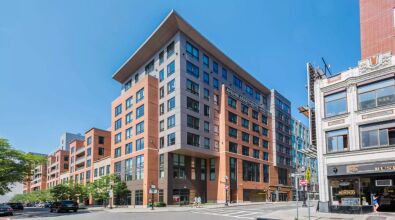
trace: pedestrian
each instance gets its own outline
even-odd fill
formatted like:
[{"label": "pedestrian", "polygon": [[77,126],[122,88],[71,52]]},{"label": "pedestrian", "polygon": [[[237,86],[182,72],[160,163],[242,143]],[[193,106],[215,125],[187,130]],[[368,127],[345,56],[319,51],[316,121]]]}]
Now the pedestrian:
[{"label": "pedestrian", "polygon": [[198,206],[198,199],[195,195],[194,199],[194,203],[193,206],[196,207]]},{"label": "pedestrian", "polygon": [[197,203],[198,207],[201,207],[201,199],[200,195],[197,199]]},{"label": "pedestrian", "polygon": [[377,211],[379,207],[378,196],[376,193],[373,198],[373,204],[374,212],[378,212]]}]

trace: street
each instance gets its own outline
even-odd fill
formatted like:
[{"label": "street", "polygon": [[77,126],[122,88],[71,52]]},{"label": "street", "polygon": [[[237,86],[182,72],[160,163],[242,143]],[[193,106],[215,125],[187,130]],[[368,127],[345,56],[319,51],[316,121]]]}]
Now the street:
[{"label": "street", "polygon": [[[296,202],[284,202],[282,203],[244,204],[227,207],[220,205],[207,205],[203,208],[181,207],[175,207],[157,208],[153,211],[146,208],[127,208],[103,209],[99,208],[91,209],[84,209],[80,210],[76,213],[71,212],[65,213],[50,213],[48,209],[36,208],[27,208],[23,211],[18,211],[9,219],[40,220],[38,219],[55,220],[99,220],[103,219],[126,220],[145,220],[149,219],[174,220],[200,220],[204,219],[213,220],[233,220],[237,219],[262,220],[294,220],[296,217]],[[395,219],[395,215],[391,213],[372,213],[368,215],[353,215],[329,213],[318,213],[315,209],[316,207],[312,205],[310,209],[311,219],[318,220],[316,219],[325,220],[333,219],[340,220],[388,220]],[[308,219],[307,207],[301,208],[302,201],[299,204],[299,219]]]}]

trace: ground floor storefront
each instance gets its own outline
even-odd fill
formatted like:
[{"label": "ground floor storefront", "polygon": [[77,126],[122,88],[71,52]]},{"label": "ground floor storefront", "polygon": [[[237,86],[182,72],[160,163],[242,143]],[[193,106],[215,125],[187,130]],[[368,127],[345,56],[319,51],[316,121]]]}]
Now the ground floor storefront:
[{"label": "ground floor storefront", "polygon": [[373,206],[374,196],[377,196],[379,205],[378,212],[395,212],[395,188],[394,184],[395,178],[395,162],[377,162],[375,163],[367,163],[343,165],[332,166],[328,166],[328,190],[329,196],[328,211],[339,213],[365,213],[373,211]]}]

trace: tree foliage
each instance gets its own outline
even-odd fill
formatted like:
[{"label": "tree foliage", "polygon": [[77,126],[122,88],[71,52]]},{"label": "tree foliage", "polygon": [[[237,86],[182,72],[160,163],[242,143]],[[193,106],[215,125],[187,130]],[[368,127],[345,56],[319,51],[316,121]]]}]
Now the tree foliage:
[{"label": "tree foliage", "polygon": [[53,201],[53,198],[49,190],[41,190],[37,191],[34,191],[29,193],[21,194],[17,194],[12,197],[14,198],[11,198],[10,202],[18,202],[29,203],[42,202],[46,202]]},{"label": "tree foliage", "polygon": [[33,167],[46,161],[46,158],[39,155],[29,153],[25,153],[16,149],[12,148],[7,139],[0,138],[0,195],[3,195],[11,190],[10,187],[12,183],[18,182],[22,182],[27,177],[31,175],[31,171]]},{"label": "tree foliage", "polygon": [[52,195],[55,200],[72,200],[77,201],[79,197],[80,198],[86,198],[89,196],[88,187],[87,185],[77,184],[79,183],[68,182],[70,183],[65,183],[57,185],[50,189],[50,191]]}]

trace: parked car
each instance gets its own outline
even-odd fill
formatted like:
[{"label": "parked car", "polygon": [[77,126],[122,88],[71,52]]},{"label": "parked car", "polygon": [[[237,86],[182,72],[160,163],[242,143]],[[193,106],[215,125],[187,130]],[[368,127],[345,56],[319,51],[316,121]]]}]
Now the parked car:
[{"label": "parked car", "polygon": [[24,207],[22,203],[7,203],[5,204],[9,206],[14,210],[24,210]]},{"label": "parked car", "polygon": [[50,207],[50,212],[57,211],[55,212],[67,211],[74,210],[72,211],[77,212],[78,208],[78,203],[73,201],[68,200],[65,200],[61,201],[53,202]]},{"label": "parked car", "polygon": [[0,204],[0,215],[11,216],[13,216],[13,209],[9,206],[5,204]]}]

